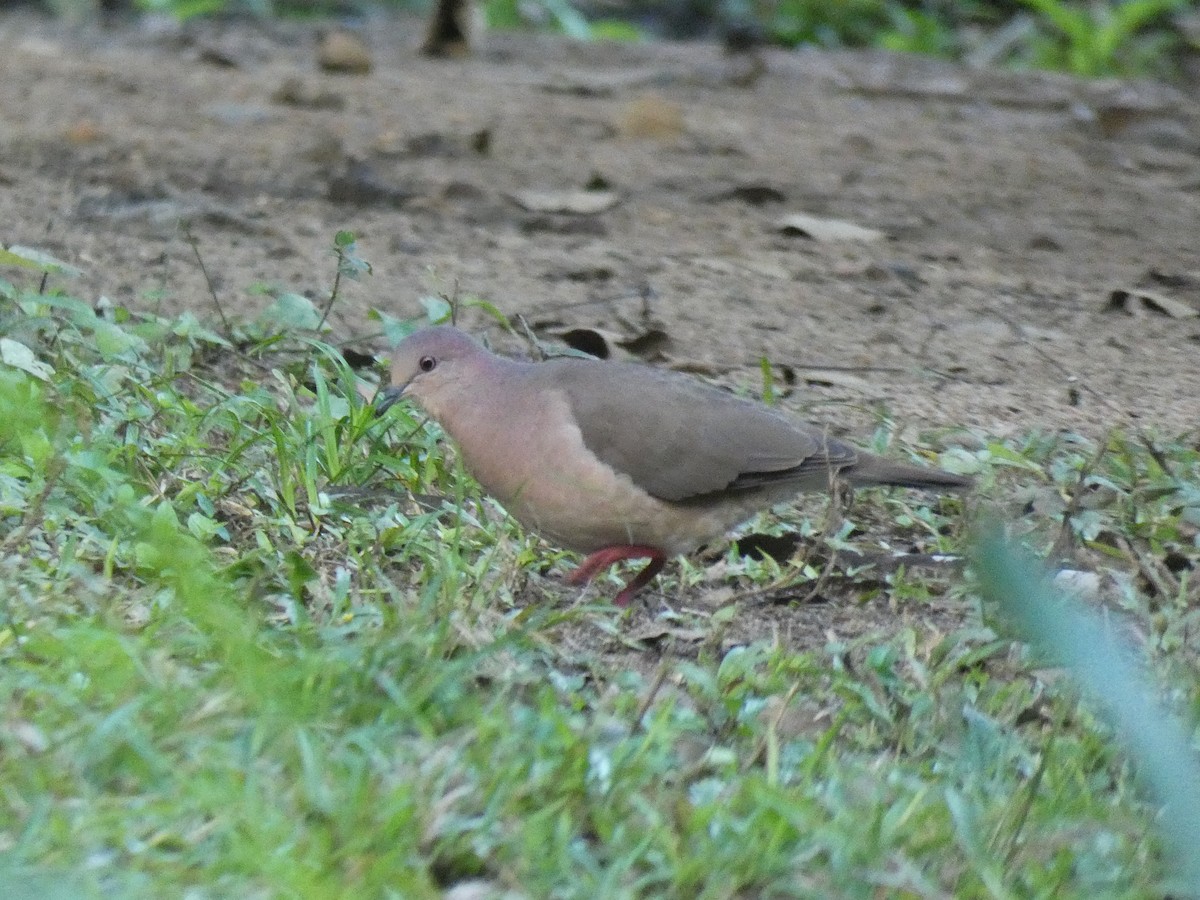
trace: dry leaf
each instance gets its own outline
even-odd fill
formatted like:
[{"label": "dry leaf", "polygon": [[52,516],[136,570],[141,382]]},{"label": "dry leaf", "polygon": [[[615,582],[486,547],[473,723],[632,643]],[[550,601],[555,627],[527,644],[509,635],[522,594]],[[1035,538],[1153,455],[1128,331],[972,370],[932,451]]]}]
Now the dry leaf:
[{"label": "dry leaf", "polygon": [[621,336],[614,332],[598,328],[584,327],[551,328],[548,333],[559,339],[572,349],[600,359],[622,358],[628,355],[620,351]]},{"label": "dry leaf", "polygon": [[802,213],[792,213],[780,219],[777,224],[777,228],[782,234],[806,237],[818,241],[873,241],[885,239],[887,234],[878,230],[864,227],[841,220],[817,217]]},{"label": "dry leaf", "polygon": [[1109,311],[1120,310],[1133,315],[1139,315],[1147,311],[1177,319],[1195,318],[1200,316],[1200,311],[1188,304],[1171,298],[1159,293],[1140,289],[1115,289],[1109,296],[1107,307]]},{"label": "dry leaf", "polygon": [[648,358],[657,353],[669,340],[664,329],[659,326],[649,325],[641,328],[629,328],[623,333],[592,327],[561,327],[546,329],[546,333],[558,338],[574,350],[602,359],[623,359],[636,356]]},{"label": "dry leaf", "polygon": [[640,138],[652,138],[662,140],[677,137],[684,129],[684,117],[680,106],[654,93],[648,93],[634,99],[621,110],[616,123],[619,133],[625,137]]},{"label": "dry leaf", "polygon": [[530,190],[509,195],[511,199],[524,209],[531,212],[546,213],[567,213],[579,215],[594,215],[612,208],[620,201],[619,195],[611,191],[591,191],[577,190],[555,191],[542,191]]}]

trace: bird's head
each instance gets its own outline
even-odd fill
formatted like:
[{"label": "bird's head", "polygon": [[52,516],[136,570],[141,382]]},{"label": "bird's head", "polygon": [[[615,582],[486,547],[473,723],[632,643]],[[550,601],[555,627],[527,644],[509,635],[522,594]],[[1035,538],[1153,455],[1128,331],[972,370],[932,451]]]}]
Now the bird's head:
[{"label": "bird's head", "polygon": [[436,419],[456,391],[470,383],[474,371],[491,357],[490,353],[466,332],[452,326],[435,326],[416,331],[401,341],[393,352],[390,385],[380,392],[376,407],[381,414],[403,397],[410,397]]}]

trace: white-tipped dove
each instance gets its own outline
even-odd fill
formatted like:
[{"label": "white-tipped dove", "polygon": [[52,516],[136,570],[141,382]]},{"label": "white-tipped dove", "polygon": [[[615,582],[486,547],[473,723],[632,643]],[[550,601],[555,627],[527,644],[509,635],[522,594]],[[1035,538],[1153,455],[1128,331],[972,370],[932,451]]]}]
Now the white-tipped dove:
[{"label": "white-tipped dove", "polygon": [[662,569],[667,558],[688,552],[720,536],[761,509],[805,490],[828,489],[835,476],[855,485],[891,485],[940,490],[969,488],[970,478],[894,462],[861,451],[767,408],[681,374],[639,364],[564,357],[538,363],[498,357],[457,327],[439,326],[419,330],[400,342],[394,353],[390,387],[382,392],[381,410],[403,396],[412,398],[456,441],[466,468],[522,524],[563,547],[589,554],[569,577],[570,584],[584,583],[619,560],[648,558],[649,562],[615,597],[622,607]]}]

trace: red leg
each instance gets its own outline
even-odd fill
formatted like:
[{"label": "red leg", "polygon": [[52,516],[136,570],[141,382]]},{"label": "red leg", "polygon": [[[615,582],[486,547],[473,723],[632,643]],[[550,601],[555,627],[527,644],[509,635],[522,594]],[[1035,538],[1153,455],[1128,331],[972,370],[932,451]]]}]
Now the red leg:
[{"label": "red leg", "polygon": [[626,606],[637,592],[647,585],[664,567],[667,555],[660,549],[643,545],[621,545],[602,549],[591,554],[567,577],[568,583],[577,585],[588,582],[597,574],[618,562],[628,559],[649,559],[650,561],[635,577],[630,580],[614,599],[615,604],[622,607]]},{"label": "red leg", "polygon": [[636,594],[652,580],[664,567],[666,560],[666,556],[660,552],[651,557],[649,563],[632,579],[626,585],[614,598],[614,604],[621,608],[627,606]]}]

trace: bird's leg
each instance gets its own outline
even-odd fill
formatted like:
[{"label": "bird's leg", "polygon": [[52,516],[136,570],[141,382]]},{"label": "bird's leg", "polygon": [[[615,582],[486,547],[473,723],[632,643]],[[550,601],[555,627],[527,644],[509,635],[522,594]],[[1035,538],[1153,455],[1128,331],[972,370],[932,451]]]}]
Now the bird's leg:
[{"label": "bird's leg", "polygon": [[614,604],[619,607],[626,607],[636,594],[652,580],[664,567],[667,557],[660,551],[656,551],[646,566],[633,578],[627,584],[614,598]]},{"label": "bird's leg", "polygon": [[642,545],[621,545],[602,549],[591,554],[567,577],[567,582],[576,585],[588,582],[597,574],[618,562],[629,559],[649,559],[649,563],[633,578],[625,586],[613,600],[617,606],[623,607],[662,570],[666,561],[666,554],[660,549]]}]

